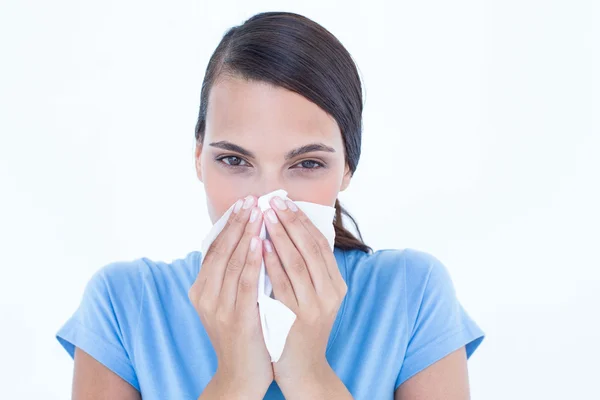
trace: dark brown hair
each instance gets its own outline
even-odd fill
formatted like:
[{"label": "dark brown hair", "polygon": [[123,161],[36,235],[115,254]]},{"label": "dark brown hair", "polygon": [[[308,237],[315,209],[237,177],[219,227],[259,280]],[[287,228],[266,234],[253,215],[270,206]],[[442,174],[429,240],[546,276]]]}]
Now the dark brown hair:
[{"label": "dark brown hair", "polygon": [[[334,118],[340,128],[345,148],[345,159],[353,175],[359,162],[362,128],[362,88],[356,65],[351,56],[337,38],[319,24],[301,15],[287,12],[264,12],[252,16],[241,25],[230,28],[225,34],[210,59],[206,71],[201,91],[200,109],[195,131],[196,140],[203,144],[209,93],[212,86],[223,74],[253,81],[266,82],[289,90],[301,95],[317,105]],[[368,253],[374,251],[363,240],[357,224],[336,198],[334,224],[336,236],[334,246],[345,250],[358,249]],[[357,229],[359,239],[343,226],[343,215],[347,216]]]}]

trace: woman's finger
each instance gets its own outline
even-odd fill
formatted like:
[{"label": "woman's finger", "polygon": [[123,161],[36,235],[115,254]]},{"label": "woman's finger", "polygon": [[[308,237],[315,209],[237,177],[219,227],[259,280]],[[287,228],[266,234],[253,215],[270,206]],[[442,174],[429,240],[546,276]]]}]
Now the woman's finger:
[{"label": "woman's finger", "polygon": [[[291,201],[285,202],[280,198],[276,196],[270,201],[277,214],[278,218],[298,252],[305,261],[309,273],[315,290],[318,295],[326,295],[332,286],[331,279],[327,270],[320,246],[316,239],[306,227],[301,218],[307,216]],[[279,248],[276,242],[274,247]]]},{"label": "woman's finger", "polygon": [[262,214],[259,207],[253,207],[251,211],[249,219],[244,232],[237,246],[226,265],[224,275],[222,287],[219,296],[219,306],[223,307],[227,310],[234,310],[236,303],[236,299],[238,291],[238,284],[249,254],[252,238],[260,233],[262,218]]},{"label": "woman's finger", "polygon": [[320,249],[320,253],[325,263],[327,272],[335,286],[339,285],[344,286],[346,285],[340,272],[335,256],[327,239],[308,217],[301,208],[297,207],[289,199],[286,202],[287,206],[298,214],[298,219],[303,225],[316,244]]},{"label": "woman's finger", "polygon": [[251,240],[250,248],[247,254],[246,260],[236,287],[237,291],[235,298],[235,310],[240,312],[241,315],[245,315],[250,311],[257,307],[258,295],[258,282],[261,264],[262,264],[262,240],[257,236],[253,236]]},{"label": "woman's finger", "polygon": [[[250,215],[252,205],[256,203],[256,199],[252,196],[247,196],[242,203],[236,203],[227,221],[225,226],[208,249],[200,273],[204,269],[206,280],[202,293],[203,298],[206,296],[205,300],[215,306],[218,300],[222,285],[226,267],[243,234]],[[205,264],[207,268],[204,268]]]},{"label": "woman's finger", "polygon": [[314,285],[305,260],[294,244],[283,226],[272,208],[265,211],[265,220],[267,229],[274,247],[289,278],[300,307],[306,306],[310,307],[316,303],[316,293]]},{"label": "woman's finger", "polygon": [[290,279],[284,269],[278,255],[271,242],[267,239],[263,241],[263,257],[268,275],[273,287],[273,292],[276,298],[289,308],[295,313],[298,306],[298,302]]}]

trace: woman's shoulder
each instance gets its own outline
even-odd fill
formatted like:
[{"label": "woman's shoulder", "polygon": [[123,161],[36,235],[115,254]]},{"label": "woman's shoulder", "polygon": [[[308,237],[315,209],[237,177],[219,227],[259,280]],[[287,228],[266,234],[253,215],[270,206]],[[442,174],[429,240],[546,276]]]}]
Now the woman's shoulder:
[{"label": "woman's shoulder", "polygon": [[138,287],[148,280],[156,282],[165,282],[169,281],[180,282],[187,282],[197,274],[199,266],[200,255],[200,251],[191,251],[184,256],[170,261],[166,261],[157,257],[155,258],[141,256],[137,258],[117,260],[105,264],[96,271],[89,282],[101,282],[109,286],[119,286],[123,289],[127,286]]},{"label": "woman's shoulder", "polygon": [[80,302],[71,317],[67,319],[56,333],[56,338],[72,358],[77,346],[92,356],[139,390],[139,386],[133,361],[130,356],[135,353],[135,343],[146,330],[138,329],[143,321],[142,314],[160,319],[166,301],[184,299],[187,295],[188,282],[196,268],[197,252],[191,252],[184,257],[168,262],[146,257],[108,262],[96,270],[86,284]]},{"label": "woman's shoulder", "polygon": [[76,320],[80,322],[88,321],[91,327],[97,317],[103,315],[119,320],[116,325],[130,325],[131,331],[135,331],[134,327],[139,322],[138,318],[144,304],[151,307],[153,302],[160,302],[166,299],[182,298],[187,297],[187,293],[197,273],[198,251],[191,251],[186,256],[169,261],[163,261],[156,258],[144,257],[108,262],[96,270],[86,284],[79,308],[75,314]]},{"label": "woman's shoulder", "polygon": [[433,275],[443,275],[448,273],[446,266],[435,256],[431,253],[426,251],[413,248],[387,248],[368,253],[358,250],[353,250],[345,251],[345,256],[347,267],[350,273],[355,274],[369,276],[375,274],[381,274],[390,278],[394,277],[404,279],[413,282],[419,281],[425,282]]}]

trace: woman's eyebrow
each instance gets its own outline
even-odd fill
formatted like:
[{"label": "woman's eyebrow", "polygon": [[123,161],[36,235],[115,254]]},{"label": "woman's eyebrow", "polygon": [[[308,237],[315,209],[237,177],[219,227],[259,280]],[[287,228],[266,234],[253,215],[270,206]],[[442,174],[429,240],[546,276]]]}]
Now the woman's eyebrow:
[{"label": "woman's eyebrow", "polygon": [[290,151],[285,155],[285,161],[290,159],[306,153],[320,151],[326,152],[335,153],[335,149],[326,145],[322,143],[311,143],[297,148]]},{"label": "woman's eyebrow", "polygon": [[240,153],[250,158],[255,158],[254,154],[248,150],[247,150],[240,146],[230,142],[226,141],[220,141],[218,142],[214,142],[210,143],[210,147],[211,146],[219,148],[226,150],[233,151]]},{"label": "woman's eyebrow", "polygon": [[[297,148],[290,151],[285,155],[285,160],[289,160],[302,154],[311,152],[320,151],[335,153],[335,149],[331,147],[327,146],[322,143],[311,143]],[[220,148],[225,150],[234,151],[239,153],[250,158],[255,158],[255,154],[248,150],[247,150],[240,146],[235,144],[228,141],[220,141],[216,142],[210,143],[210,146]]]}]

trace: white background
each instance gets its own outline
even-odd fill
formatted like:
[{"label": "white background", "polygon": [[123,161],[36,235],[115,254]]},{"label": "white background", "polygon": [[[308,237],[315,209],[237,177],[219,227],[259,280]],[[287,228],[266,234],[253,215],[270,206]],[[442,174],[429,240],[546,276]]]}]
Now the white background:
[{"label": "white background", "polygon": [[112,261],[146,257],[169,261],[198,249],[209,224],[202,184],[196,179],[193,165],[194,135],[202,79],[209,58],[226,30],[260,11],[281,10],[301,13],[323,25],[341,40],[358,64],[366,91],[362,158],[351,186],[339,198],[356,218],[367,243],[376,249],[412,247],[432,253],[449,268],[461,302],[488,335],[469,363],[473,399],[532,399],[599,398],[600,215],[600,31],[599,5],[589,1],[358,1],[237,1],[3,1],[0,13],[0,176],[2,183],[0,218],[1,259],[0,292],[0,399],[69,399],[73,363],[53,335],[75,310],[91,273]]}]

